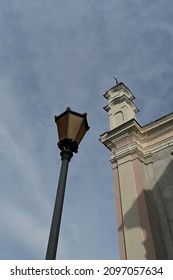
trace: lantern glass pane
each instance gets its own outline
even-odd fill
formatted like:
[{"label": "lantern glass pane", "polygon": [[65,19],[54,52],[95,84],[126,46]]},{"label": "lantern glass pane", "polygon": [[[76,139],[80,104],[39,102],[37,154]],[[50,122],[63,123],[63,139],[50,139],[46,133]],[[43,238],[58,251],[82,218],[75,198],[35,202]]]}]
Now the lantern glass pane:
[{"label": "lantern glass pane", "polygon": [[83,117],[77,116],[78,115],[69,114],[69,118],[68,129],[67,137],[73,140],[76,140],[76,138],[80,129],[81,125],[83,121]]},{"label": "lantern glass pane", "polygon": [[66,136],[67,130],[67,122],[68,116],[67,114],[61,117],[61,118],[56,121],[58,130],[59,140],[60,140],[66,137],[67,135]]},{"label": "lantern glass pane", "polygon": [[79,132],[77,136],[77,139],[76,139],[78,146],[84,136],[87,130],[86,123],[84,120],[83,122]]}]

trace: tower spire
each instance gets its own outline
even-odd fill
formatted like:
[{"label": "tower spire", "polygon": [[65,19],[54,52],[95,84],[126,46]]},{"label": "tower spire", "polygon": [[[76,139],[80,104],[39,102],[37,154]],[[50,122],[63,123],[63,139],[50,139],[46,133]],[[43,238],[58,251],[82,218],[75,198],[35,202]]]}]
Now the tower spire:
[{"label": "tower spire", "polygon": [[116,86],[119,82],[118,79],[116,77],[112,77],[115,79],[116,83]]}]

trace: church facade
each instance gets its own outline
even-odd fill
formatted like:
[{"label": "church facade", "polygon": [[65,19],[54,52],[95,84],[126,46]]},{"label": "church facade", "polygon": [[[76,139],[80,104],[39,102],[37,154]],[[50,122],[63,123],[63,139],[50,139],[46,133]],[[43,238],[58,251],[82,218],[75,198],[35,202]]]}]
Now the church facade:
[{"label": "church facade", "polygon": [[138,122],[136,118],[136,114],[139,110],[134,103],[134,96],[126,85],[122,82],[117,84],[105,93],[104,96],[107,100],[108,104],[104,108],[109,116],[110,130],[104,133],[100,136],[100,140],[110,151],[110,161],[112,165],[115,191],[115,200],[117,212],[118,230],[120,253],[120,259],[173,259],[173,112],[167,115],[142,127]]}]

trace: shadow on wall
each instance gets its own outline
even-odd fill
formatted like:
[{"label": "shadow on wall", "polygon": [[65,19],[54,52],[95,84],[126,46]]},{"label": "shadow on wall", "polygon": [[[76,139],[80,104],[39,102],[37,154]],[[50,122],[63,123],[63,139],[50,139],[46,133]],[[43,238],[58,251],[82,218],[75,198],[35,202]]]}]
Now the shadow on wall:
[{"label": "shadow on wall", "polygon": [[[130,229],[136,227],[142,227],[146,234],[146,240],[144,241],[144,245],[147,254],[149,247],[149,240],[147,240],[147,236],[149,236],[148,227],[144,228],[145,223],[137,224],[136,219],[132,217],[136,217],[136,210],[141,204],[144,197],[143,194],[145,195],[145,199],[147,204],[147,208],[149,217],[152,234],[156,255],[156,258],[166,260],[166,259],[173,260],[173,161],[171,161],[162,175],[154,186],[152,190],[144,190],[144,193],[141,193],[138,197],[136,201],[131,207],[128,212],[124,216],[124,225],[121,225],[119,229],[120,231],[123,227]],[[147,260],[151,258],[146,255]]]}]

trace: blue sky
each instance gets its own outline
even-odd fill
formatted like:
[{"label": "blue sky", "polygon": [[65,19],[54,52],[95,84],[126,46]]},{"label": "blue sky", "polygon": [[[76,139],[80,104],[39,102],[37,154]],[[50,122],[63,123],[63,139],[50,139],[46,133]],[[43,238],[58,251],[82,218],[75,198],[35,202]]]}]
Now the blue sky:
[{"label": "blue sky", "polygon": [[90,129],[81,143],[78,154],[75,154],[70,164],[63,213],[57,259],[119,259],[113,180],[111,166],[109,162],[109,152],[98,140],[100,135],[109,129],[108,115],[102,108],[107,104],[102,95],[115,84],[114,76],[127,85],[136,97],[135,103],[139,108],[138,121],[143,125],[172,111],[173,99],[173,6],[172,1],[152,0],[118,0],[36,0],[0,0],[0,163],[0,259],[44,259],[46,250],[60,167],[60,158],[57,146],[57,134],[53,115],[59,115],[69,106],[75,111],[82,113],[87,112]]}]

